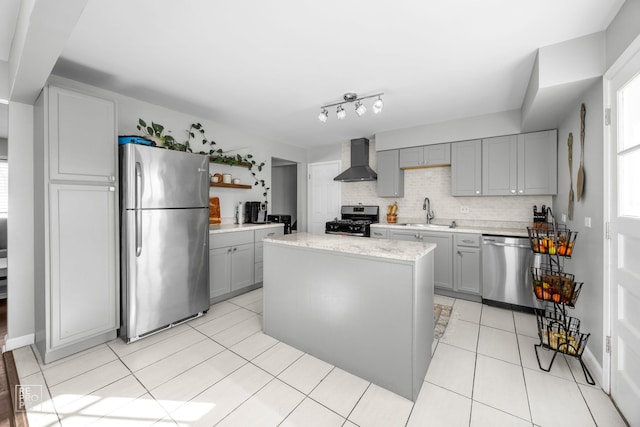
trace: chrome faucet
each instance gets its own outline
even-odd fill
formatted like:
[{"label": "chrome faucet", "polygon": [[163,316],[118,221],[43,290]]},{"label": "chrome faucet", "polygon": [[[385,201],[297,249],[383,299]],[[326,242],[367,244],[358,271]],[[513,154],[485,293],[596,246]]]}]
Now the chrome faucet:
[{"label": "chrome faucet", "polygon": [[429,224],[433,221],[431,220],[435,218],[434,212],[431,210],[430,205],[430,201],[428,197],[425,197],[423,204],[423,208],[426,212],[426,223]]}]

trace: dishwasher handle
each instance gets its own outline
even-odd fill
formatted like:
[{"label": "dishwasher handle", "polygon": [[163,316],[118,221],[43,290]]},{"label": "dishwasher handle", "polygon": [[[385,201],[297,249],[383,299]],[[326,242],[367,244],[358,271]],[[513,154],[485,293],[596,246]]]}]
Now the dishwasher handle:
[{"label": "dishwasher handle", "polygon": [[523,248],[530,249],[530,245],[515,244],[509,243],[505,243],[497,242],[493,239],[484,239],[483,242],[484,245],[493,246],[508,247]]}]

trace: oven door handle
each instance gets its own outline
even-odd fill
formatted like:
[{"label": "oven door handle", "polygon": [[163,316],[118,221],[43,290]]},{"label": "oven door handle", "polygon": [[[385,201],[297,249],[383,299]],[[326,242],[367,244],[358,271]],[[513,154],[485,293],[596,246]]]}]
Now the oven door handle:
[{"label": "oven door handle", "polygon": [[325,231],[325,234],[329,234],[342,235],[348,236],[363,237],[368,237],[364,234],[366,233],[352,233],[348,232],[332,231]]}]

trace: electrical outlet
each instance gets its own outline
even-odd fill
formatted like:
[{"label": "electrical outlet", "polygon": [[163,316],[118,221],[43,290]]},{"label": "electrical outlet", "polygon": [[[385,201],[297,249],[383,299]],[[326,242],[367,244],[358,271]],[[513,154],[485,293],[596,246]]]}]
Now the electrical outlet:
[{"label": "electrical outlet", "polygon": [[470,208],[467,206],[461,206],[460,209],[460,213],[461,213],[465,214],[470,213]]},{"label": "electrical outlet", "polygon": [[584,224],[586,228],[591,228],[591,217],[585,217]]},{"label": "electrical outlet", "polygon": [[561,218],[562,223],[566,223],[567,219],[567,215],[564,213],[562,213]]}]

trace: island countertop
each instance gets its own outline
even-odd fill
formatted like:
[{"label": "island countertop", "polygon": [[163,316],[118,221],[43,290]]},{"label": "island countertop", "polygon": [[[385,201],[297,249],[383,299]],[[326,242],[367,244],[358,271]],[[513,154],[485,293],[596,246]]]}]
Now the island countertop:
[{"label": "island countertop", "polygon": [[284,227],[284,223],[268,223],[258,224],[246,223],[244,224],[227,224],[209,225],[209,233],[214,234],[234,232],[240,231],[255,230],[271,228]]},{"label": "island countertop", "polygon": [[356,255],[402,261],[415,261],[435,249],[436,245],[431,243],[376,239],[350,236],[326,234],[298,233],[267,238],[262,241],[266,244],[271,243],[313,249],[330,251]]}]

